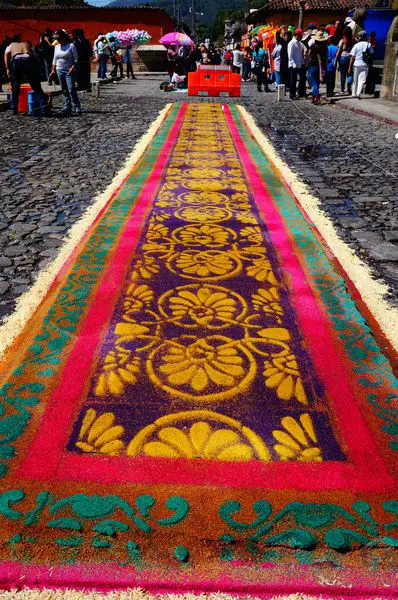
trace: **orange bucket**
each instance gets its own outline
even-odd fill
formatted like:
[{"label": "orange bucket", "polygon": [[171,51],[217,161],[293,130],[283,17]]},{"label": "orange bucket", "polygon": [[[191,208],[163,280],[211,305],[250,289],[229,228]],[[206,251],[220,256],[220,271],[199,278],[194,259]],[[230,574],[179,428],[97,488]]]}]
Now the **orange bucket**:
[{"label": "orange bucket", "polygon": [[29,109],[28,102],[29,96],[29,92],[33,90],[29,84],[22,84],[20,88],[20,92],[18,106],[18,112],[23,113],[27,113]]}]

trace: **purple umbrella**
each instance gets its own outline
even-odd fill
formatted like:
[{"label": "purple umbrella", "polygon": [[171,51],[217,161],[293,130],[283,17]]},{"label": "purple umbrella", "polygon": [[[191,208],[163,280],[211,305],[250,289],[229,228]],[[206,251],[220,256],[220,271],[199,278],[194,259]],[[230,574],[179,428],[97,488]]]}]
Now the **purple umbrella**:
[{"label": "purple umbrella", "polygon": [[180,46],[189,46],[194,44],[193,40],[185,34],[180,32],[174,32],[167,34],[160,39],[160,43],[166,46],[173,44]]}]

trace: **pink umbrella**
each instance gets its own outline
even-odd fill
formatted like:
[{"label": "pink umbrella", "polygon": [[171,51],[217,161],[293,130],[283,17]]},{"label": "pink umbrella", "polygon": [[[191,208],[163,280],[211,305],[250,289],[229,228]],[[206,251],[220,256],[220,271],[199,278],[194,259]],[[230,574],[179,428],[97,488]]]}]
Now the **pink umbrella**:
[{"label": "pink umbrella", "polygon": [[174,32],[167,34],[160,39],[160,43],[166,46],[173,44],[181,46],[189,46],[194,44],[191,38],[185,34],[180,32]]}]

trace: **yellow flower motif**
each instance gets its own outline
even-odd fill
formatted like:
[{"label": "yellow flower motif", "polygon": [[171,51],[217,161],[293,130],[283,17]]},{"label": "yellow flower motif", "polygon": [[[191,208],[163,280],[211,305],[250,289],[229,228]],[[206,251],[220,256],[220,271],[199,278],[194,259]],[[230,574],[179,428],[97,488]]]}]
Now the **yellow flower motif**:
[{"label": "yellow flower motif", "polygon": [[217,192],[184,192],[177,197],[183,204],[198,205],[202,208],[204,206],[208,207],[208,205],[223,205],[229,203],[229,197],[224,194]]},{"label": "yellow flower motif", "polygon": [[268,289],[260,288],[257,292],[252,295],[254,307],[262,311],[267,315],[274,315],[277,319],[278,322],[281,322],[281,318],[283,314],[282,308],[280,304],[280,299],[278,291],[276,287],[272,287]]},{"label": "yellow flower motif", "polygon": [[251,265],[246,268],[247,274],[253,277],[258,281],[263,282],[267,282],[273,285],[278,285],[278,283],[273,272],[271,262],[263,257],[258,259],[253,259]]},{"label": "yellow flower motif", "polygon": [[187,276],[194,278],[199,277],[222,277],[235,271],[236,267],[236,262],[226,252],[208,251],[201,252],[199,251],[187,251],[179,254],[175,261],[176,268]]},{"label": "yellow flower motif", "polygon": [[321,450],[317,445],[318,441],[310,415],[307,413],[300,415],[299,422],[291,416],[282,418],[281,424],[285,431],[279,430],[273,430],[273,436],[278,443],[274,447],[281,460],[285,461],[290,460],[297,460],[307,462],[320,462],[323,460]]},{"label": "yellow flower motif", "polygon": [[107,412],[98,417],[95,409],[88,409],[84,417],[82,425],[79,434],[79,441],[76,442],[76,446],[81,450],[88,453],[97,453],[111,455],[119,455],[124,448],[125,444],[121,439],[124,434],[124,429],[122,426],[114,425],[115,417],[113,413]]},{"label": "yellow flower motif", "polygon": [[154,293],[146,284],[140,285],[134,282],[128,288],[124,304],[125,310],[140,312],[145,306],[149,306],[154,297]]},{"label": "yellow flower motif", "polygon": [[227,461],[243,461],[255,459],[267,462],[271,461],[271,455],[263,440],[254,432],[234,419],[208,410],[196,410],[165,415],[139,432],[131,441],[126,450],[127,456],[136,456],[143,453],[155,457],[170,458],[207,459]]},{"label": "yellow flower motif", "polygon": [[257,223],[257,219],[253,213],[249,211],[240,211],[242,212],[237,212],[236,216],[237,220],[243,223],[251,224],[256,225]]},{"label": "yellow flower motif", "polygon": [[199,339],[187,346],[177,343],[170,344],[162,358],[164,364],[160,366],[159,371],[166,376],[168,383],[173,386],[188,386],[196,392],[203,392],[213,384],[224,387],[230,387],[236,385],[245,374],[245,370],[242,366],[244,362],[235,347],[225,344],[219,346],[213,345],[206,339]]},{"label": "yellow flower motif", "polygon": [[159,223],[154,223],[152,222],[149,226],[146,236],[147,240],[156,240],[161,239],[168,236],[169,230],[168,232],[168,228],[163,225]]},{"label": "yellow flower motif", "polygon": [[179,185],[180,185],[191,190],[208,191],[217,191],[227,187],[221,180],[211,179],[186,179],[179,181]]},{"label": "yellow flower motif", "polygon": [[181,324],[188,326],[204,326],[228,324],[237,314],[241,309],[237,301],[228,291],[222,288],[202,286],[198,290],[196,285],[191,288],[180,289],[174,296],[169,297],[168,302],[172,317],[176,318]]},{"label": "yellow flower motif", "polygon": [[215,168],[211,168],[205,167],[207,168],[196,168],[190,169],[186,171],[186,175],[195,179],[215,179],[223,177],[226,174],[220,169]]},{"label": "yellow flower motif", "polygon": [[248,241],[252,242],[252,243],[260,246],[263,242],[261,231],[260,227],[255,226],[257,227],[246,227],[241,230],[241,234],[242,236],[247,238]]},{"label": "yellow flower motif", "polygon": [[94,390],[95,396],[103,397],[109,394],[118,396],[124,392],[126,385],[136,384],[140,370],[139,365],[139,359],[137,358],[130,360],[130,352],[120,348],[117,353],[111,350],[105,359],[101,374],[99,376]]},{"label": "yellow flower motif", "polygon": [[231,212],[221,207],[205,206],[198,206],[196,207],[189,207],[183,208],[176,212],[176,216],[186,221],[203,223],[204,222],[209,222],[222,221],[227,219],[231,217]]},{"label": "yellow flower motif", "polygon": [[175,458],[198,458],[225,461],[247,461],[254,458],[254,449],[242,441],[242,437],[237,432],[230,429],[214,429],[206,422],[200,421],[193,424],[187,432],[175,427],[165,427],[158,432],[158,441],[152,441],[144,445],[143,453],[152,457]]},{"label": "yellow flower motif", "polygon": [[204,224],[205,225],[192,225],[174,231],[173,238],[179,242],[188,245],[209,247],[223,245],[227,243],[231,238],[235,237],[234,233],[220,226]]},{"label": "yellow flower motif", "polygon": [[[155,258],[156,257],[146,256],[144,257],[146,258],[138,260],[135,266],[135,270],[137,274],[142,275],[140,276],[145,279],[149,279],[155,274],[159,273],[160,267]],[[135,277],[132,278],[135,279]]]},{"label": "yellow flower motif", "polygon": [[265,385],[269,388],[275,390],[279,399],[288,401],[294,398],[301,403],[307,405],[308,401],[301,379],[296,358],[293,354],[289,354],[281,356],[277,356],[264,363],[265,368],[263,373],[265,380]]}]

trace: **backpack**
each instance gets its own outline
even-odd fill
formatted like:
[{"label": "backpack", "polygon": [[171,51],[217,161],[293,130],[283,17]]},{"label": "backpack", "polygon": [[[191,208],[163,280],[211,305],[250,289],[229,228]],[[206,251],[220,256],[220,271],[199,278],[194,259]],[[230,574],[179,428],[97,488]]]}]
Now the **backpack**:
[{"label": "backpack", "polygon": [[371,48],[369,43],[365,51],[363,51],[362,56],[362,60],[363,60],[365,64],[369,65],[372,64],[373,60],[373,53],[371,52]]},{"label": "backpack", "polygon": [[265,55],[264,54],[260,55],[257,53],[253,56],[253,60],[252,73],[255,75],[259,75],[263,71]]}]

